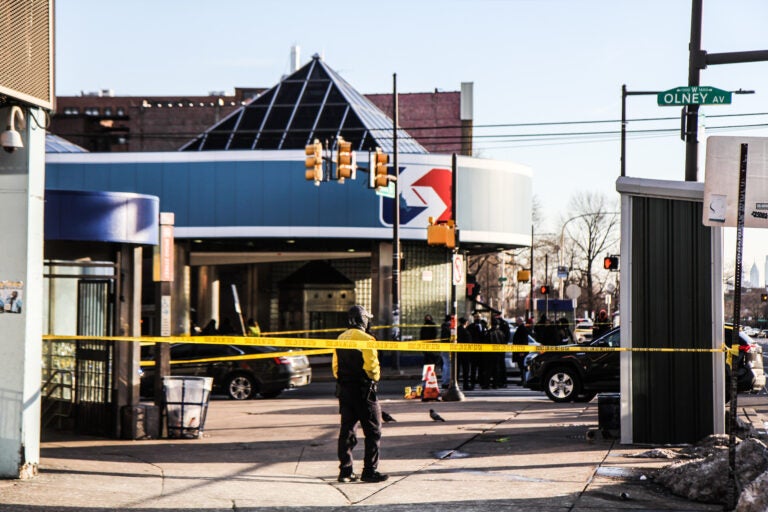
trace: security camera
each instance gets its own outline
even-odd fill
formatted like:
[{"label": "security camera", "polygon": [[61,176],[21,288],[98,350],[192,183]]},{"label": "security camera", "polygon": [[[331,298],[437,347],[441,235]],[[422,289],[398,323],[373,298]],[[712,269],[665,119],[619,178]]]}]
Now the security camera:
[{"label": "security camera", "polygon": [[0,134],[0,144],[5,152],[12,153],[18,148],[23,148],[24,146],[20,133],[15,128],[17,120],[21,128],[23,128],[25,123],[24,116],[22,109],[17,106],[12,106],[9,115],[7,130]]},{"label": "security camera", "polygon": [[5,152],[12,153],[18,148],[23,148],[23,143],[20,135],[18,131],[13,130],[9,128],[0,135],[0,144]]}]

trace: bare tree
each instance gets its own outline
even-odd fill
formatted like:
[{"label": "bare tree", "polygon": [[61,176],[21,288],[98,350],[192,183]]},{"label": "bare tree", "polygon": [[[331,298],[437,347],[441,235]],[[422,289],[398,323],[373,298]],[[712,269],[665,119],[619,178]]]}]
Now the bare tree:
[{"label": "bare tree", "polygon": [[587,293],[578,301],[591,312],[595,311],[599,303],[599,299],[609,281],[609,273],[604,271],[601,264],[596,268],[596,261],[601,263],[606,253],[618,253],[619,229],[619,215],[616,204],[611,202],[605,195],[593,192],[579,192],[571,199],[569,211],[574,214],[569,218],[561,220],[560,253],[564,265],[570,266],[569,282],[578,284]]}]

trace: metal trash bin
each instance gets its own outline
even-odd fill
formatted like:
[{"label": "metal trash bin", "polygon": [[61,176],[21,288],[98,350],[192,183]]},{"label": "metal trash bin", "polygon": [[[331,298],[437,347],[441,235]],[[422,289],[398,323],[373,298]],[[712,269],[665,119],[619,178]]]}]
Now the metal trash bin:
[{"label": "metal trash bin", "polygon": [[163,382],[168,438],[197,438],[201,436],[204,427],[213,379],[209,377],[180,377],[168,376],[163,378]]},{"label": "metal trash bin", "polygon": [[620,393],[600,393],[598,396],[598,424],[604,438],[618,438],[620,433],[621,426],[620,397]]}]

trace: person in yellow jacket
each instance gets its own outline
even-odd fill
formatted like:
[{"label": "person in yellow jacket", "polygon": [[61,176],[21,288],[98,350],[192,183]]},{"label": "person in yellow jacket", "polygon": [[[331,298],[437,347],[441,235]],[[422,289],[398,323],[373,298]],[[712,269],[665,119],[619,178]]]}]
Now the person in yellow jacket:
[{"label": "person in yellow jacket", "polygon": [[[341,419],[338,442],[339,473],[338,482],[353,482],[359,480],[353,469],[353,448],[357,445],[356,428],[359,422],[365,435],[363,471],[359,479],[365,482],[384,482],[389,476],[378,472],[381,431],[381,411],[377,396],[377,385],[380,378],[380,365],[376,349],[356,349],[335,349],[332,358],[332,366],[333,374],[337,381],[336,391]],[[361,306],[357,305],[349,308],[347,322],[348,329],[339,336],[339,340],[372,341],[376,338],[368,333],[369,325],[372,316]]]},{"label": "person in yellow jacket", "polygon": [[257,321],[253,318],[249,318],[247,325],[247,329],[246,336],[257,337],[261,337],[261,330],[259,325]]}]

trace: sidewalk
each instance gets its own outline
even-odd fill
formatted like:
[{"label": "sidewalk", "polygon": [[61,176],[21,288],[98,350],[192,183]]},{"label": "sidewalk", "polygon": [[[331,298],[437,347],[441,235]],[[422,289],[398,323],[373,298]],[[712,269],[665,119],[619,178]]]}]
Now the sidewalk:
[{"label": "sidewalk", "polygon": [[[588,441],[586,433],[597,426],[597,401],[587,404],[554,404],[539,394],[517,388],[496,392],[468,392],[466,402],[425,402],[401,399],[398,394],[406,381],[382,381],[382,407],[398,421],[384,425],[380,470],[391,477],[381,484],[337,483],[336,438],[338,426],[337,402],[332,397],[333,384],[318,382],[272,400],[233,401],[220,399],[212,400],[203,438],[188,440],[169,439],[130,441],[80,437],[50,439],[43,443],[39,477],[26,481],[0,481],[0,512],[87,512],[123,510],[154,511],[253,511],[314,510],[325,512],[357,507],[376,512],[431,511],[612,511],[616,509],[694,511],[721,511],[721,506],[696,503],[669,495],[643,476],[669,464],[670,460],[628,458],[624,455],[646,451],[648,447],[624,446],[598,435]],[[432,407],[447,420],[437,424],[428,417]],[[355,454],[362,458],[362,438]]]}]

